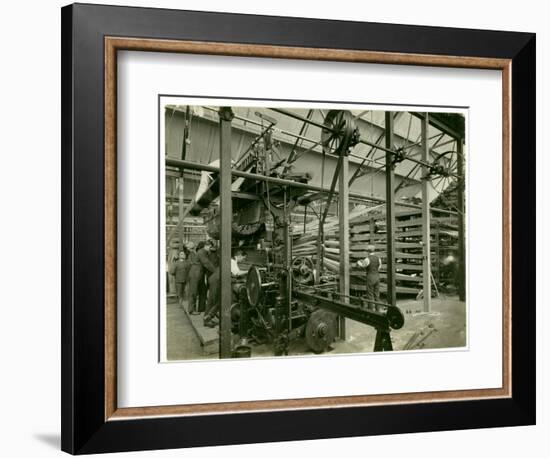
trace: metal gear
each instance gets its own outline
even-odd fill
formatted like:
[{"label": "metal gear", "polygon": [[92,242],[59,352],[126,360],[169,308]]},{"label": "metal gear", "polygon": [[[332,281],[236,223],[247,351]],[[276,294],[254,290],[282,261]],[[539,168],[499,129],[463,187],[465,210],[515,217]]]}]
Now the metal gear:
[{"label": "metal gear", "polygon": [[300,256],[294,259],[291,264],[292,276],[294,282],[300,285],[308,285],[313,283],[314,279],[314,264],[310,257]]},{"label": "metal gear", "polygon": [[447,177],[452,175],[453,173],[448,163],[446,164],[441,160],[447,157],[452,157],[452,155],[457,153],[451,150],[450,151],[446,151],[437,155],[434,159],[430,165],[429,170],[429,177],[440,176]]},{"label": "metal gear", "polygon": [[336,335],[336,318],[333,313],[323,310],[315,310],[310,316],[305,329],[305,339],[307,344],[312,351],[317,354],[322,353],[327,350],[334,340]]}]

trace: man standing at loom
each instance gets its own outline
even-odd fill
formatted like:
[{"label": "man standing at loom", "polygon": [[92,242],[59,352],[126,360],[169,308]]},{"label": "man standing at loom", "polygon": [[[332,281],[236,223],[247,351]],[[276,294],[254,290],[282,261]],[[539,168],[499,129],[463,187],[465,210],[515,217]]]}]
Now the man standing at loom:
[{"label": "man standing at loom", "polygon": [[380,301],[379,285],[380,281],[380,276],[379,271],[381,263],[380,258],[374,254],[375,248],[373,245],[367,245],[367,256],[363,259],[357,262],[358,267],[365,269],[366,275],[366,291],[365,298],[367,301],[367,307],[371,310],[376,310],[377,308],[375,303]]}]

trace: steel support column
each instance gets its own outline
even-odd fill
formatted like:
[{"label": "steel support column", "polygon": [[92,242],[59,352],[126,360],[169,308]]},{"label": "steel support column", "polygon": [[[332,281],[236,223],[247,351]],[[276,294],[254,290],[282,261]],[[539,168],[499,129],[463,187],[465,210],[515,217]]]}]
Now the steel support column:
[{"label": "steel support column", "polygon": [[459,137],[457,139],[457,171],[459,176],[458,180],[457,195],[458,205],[457,207],[459,211],[458,218],[458,240],[459,254],[458,277],[457,281],[458,287],[459,298],[462,302],[466,300],[466,274],[465,276],[466,264],[465,235],[465,222],[464,218],[465,214],[465,205],[464,194],[465,186],[464,167],[463,144],[463,139]]},{"label": "steel support column", "polygon": [[[395,266],[395,175],[394,171],[395,167],[392,154],[386,151],[385,161],[386,163],[386,244],[387,256],[386,260],[387,270],[387,275],[386,279],[387,285],[387,302],[392,305],[396,305],[396,289]],[[385,147],[389,150],[393,149],[393,144],[394,118],[392,112],[385,112]]]},{"label": "steel support column", "polygon": [[[184,170],[181,170],[181,175],[179,179],[178,194],[178,223],[177,227],[179,228],[179,250],[183,250],[184,236],[183,228],[185,216],[184,214],[185,210],[184,201]],[[181,157],[182,161],[187,159],[187,148],[189,139],[190,119],[190,106],[186,107],[184,122],[184,131],[182,139]]]},{"label": "steel support column", "polygon": [[[431,257],[430,234],[430,226],[431,214],[429,198],[429,189],[430,171],[428,167],[422,165],[422,232],[423,254],[423,294],[424,312],[431,312]],[[428,112],[422,117],[421,130],[422,152],[422,161],[428,162],[429,154],[429,143],[428,134],[430,122]]]},{"label": "steel support column", "polygon": [[231,259],[232,210],[231,185],[232,176],[231,171],[231,123],[234,115],[231,107],[221,107],[219,112],[220,122],[220,167],[219,171],[220,183],[220,218],[221,222],[220,239],[220,333],[220,358],[231,358],[231,304],[232,296],[230,263]]},{"label": "steel support column", "polygon": [[[349,229],[349,188],[348,184],[349,178],[349,160],[347,156],[343,157],[338,179],[339,189],[339,201],[338,205],[339,227],[340,259],[339,286],[339,290],[347,302],[349,296],[350,286],[350,261],[349,254],[350,250]],[[338,335],[340,339],[346,340],[346,325],[344,317],[340,317],[338,321]]]},{"label": "steel support column", "polygon": [[184,213],[185,209],[184,198],[184,177],[182,172],[180,179],[178,177],[178,227],[180,227],[179,238],[179,251],[183,250],[184,242],[184,233],[183,228],[185,216]]}]

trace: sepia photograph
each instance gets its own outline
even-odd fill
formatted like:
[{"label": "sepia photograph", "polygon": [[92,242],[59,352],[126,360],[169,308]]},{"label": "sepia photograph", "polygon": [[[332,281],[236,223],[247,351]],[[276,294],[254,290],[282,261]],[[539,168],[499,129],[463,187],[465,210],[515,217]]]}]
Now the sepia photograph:
[{"label": "sepia photograph", "polygon": [[392,23],[372,18],[285,16],[77,4],[62,8],[61,317],[61,449],[79,454],[278,442],[517,426],[536,424],[536,247],[536,34],[480,28],[482,24],[446,26],[443,19],[416,26],[414,17]]},{"label": "sepia photograph", "polygon": [[311,102],[223,99],[189,99],[183,96],[159,96],[159,271],[160,361],[169,362],[225,358],[264,358],[288,356],[330,356],[373,352],[465,350],[468,345],[466,253],[467,109],[442,107],[435,108]]}]

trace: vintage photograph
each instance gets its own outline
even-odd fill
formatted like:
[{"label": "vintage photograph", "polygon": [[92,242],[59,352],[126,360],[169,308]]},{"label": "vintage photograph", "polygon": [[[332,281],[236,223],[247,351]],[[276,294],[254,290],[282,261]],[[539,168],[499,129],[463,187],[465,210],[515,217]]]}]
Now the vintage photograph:
[{"label": "vintage photograph", "polygon": [[331,355],[355,353],[467,348],[466,213],[466,110],[393,107],[323,103],[220,100],[189,103],[185,97],[159,97],[160,128],[159,171],[160,277],[161,361],[170,362],[207,359]]}]

